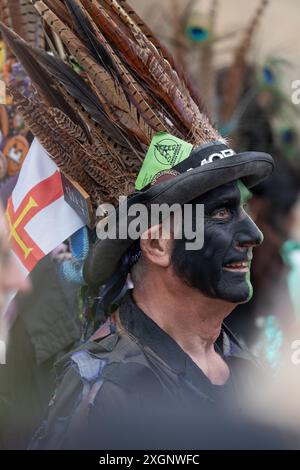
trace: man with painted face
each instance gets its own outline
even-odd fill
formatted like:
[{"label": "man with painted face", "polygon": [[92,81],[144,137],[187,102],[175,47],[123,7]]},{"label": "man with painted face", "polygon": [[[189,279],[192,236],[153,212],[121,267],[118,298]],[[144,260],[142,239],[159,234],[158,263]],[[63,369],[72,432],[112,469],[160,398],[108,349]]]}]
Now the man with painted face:
[{"label": "man with painted face", "polygon": [[[58,363],[57,376],[62,379],[49,410],[48,420],[37,435],[32,446],[43,448],[91,447],[100,448],[183,448],[208,446],[207,437],[225,428],[225,437],[232,434],[221,417],[225,410],[236,409],[255,367],[253,360],[228,331],[223,321],[236,305],[247,300],[251,295],[249,272],[252,248],[261,242],[261,236],[244,211],[246,188],[250,188],[269,176],[273,168],[272,158],[267,154],[256,152],[236,154],[213,126],[197,93],[171,55],[127,2],[100,2],[67,1],[58,6],[34,2],[47,27],[56,33],[85,74],[85,81],[56,55],[52,57],[37,50],[31,50],[7,28],[0,27],[10,46],[17,53],[40,93],[38,99],[29,102],[13,92],[36,136],[63,172],[78,184],[66,199],[91,224],[96,206],[106,203],[114,208],[101,221],[109,225],[114,218],[117,231],[99,234],[85,261],[83,275],[87,285],[92,287],[99,302],[96,311],[106,311],[110,319],[87,342]],[[204,247],[189,251],[184,240],[176,239],[175,232],[167,238],[164,225],[159,219],[144,226],[137,238],[127,230],[135,218],[131,210],[139,204],[150,216],[155,205],[191,205],[195,208],[197,203],[204,204]],[[130,275],[134,289],[126,291]],[[120,195],[127,197],[126,201],[117,202]],[[215,423],[209,430],[206,423]]]},{"label": "man with painted face", "polygon": [[[132,271],[134,287],[132,294],[128,294],[133,309],[137,306],[150,318],[165,332],[170,336],[193,361],[208,378],[213,385],[224,385],[231,373],[225,359],[216,350],[214,344],[220,335],[223,320],[233,309],[236,304],[248,301],[252,294],[252,287],[250,281],[250,267],[253,248],[262,242],[262,234],[245,211],[245,205],[251,194],[240,180],[219,187],[192,201],[193,205],[204,204],[204,246],[198,250],[186,249],[188,240],[184,237],[178,240],[144,237],[140,240],[141,258]],[[194,228],[196,228],[196,221],[194,217]]]},{"label": "man with painted face", "polygon": [[[106,292],[111,302],[104,301],[107,307],[118,296],[118,304],[109,320],[110,328],[101,327],[86,344],[60,363],[57,370],[65,370],[66,364],[71,364],[59,388],[51,408],[47,424],[40,429],[32,448],[167,448],[205,448],[245,446],[244,440],[234,444],[232,438],[237,432],[235,413],[254,384],[258,367],[250,353],[241,346],[223,322],[237,304],[245,302],[252,296],[250,270],[253,248],[263,242],[262,234],[246,212],[246,205],[251,193],[241,178],[230,180],[224,184],[219,184],[189,201],[193,209],[193,231],[198,227],[195,207],[200,204],[204,206],[204,243],[202,249],[188,250],[185,236],[177,240],[171,230],[171,236],[165,236],[163,224],[150,226],[136,243],[131,242],[121,267],[114,273],[113,282],[108,282]],[[99,278],[98,244],[91,253],[85,268],[86,278],[97,265]],[[124,281],[129,271],[134,288],[124,293]],[[258,154],[264,162],[265,172],[269,172],[272,164],[269,156]],[[110,251],[101,247],[103,264]],[[207,176],[207,170],[220,167],[220,161],[203,171]],[[113,256],[119,257],[124,245],[117,254],[113,250]],[[107,241],[117,245],[120,241]],[[58,429],[58,419],[63,425]]]}]

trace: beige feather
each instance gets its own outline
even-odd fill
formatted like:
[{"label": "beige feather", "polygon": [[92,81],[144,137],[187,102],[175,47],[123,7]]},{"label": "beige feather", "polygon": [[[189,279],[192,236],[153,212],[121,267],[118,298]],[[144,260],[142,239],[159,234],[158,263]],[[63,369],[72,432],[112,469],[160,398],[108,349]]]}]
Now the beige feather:
[{"label": "beige feather", "polygon": [[241,44],[237,47],[232,65],[229,68],[224,79],[222,89],[222,104],[219,111],[221,122],[225,123],[230,120],[237,107],[241,97],[246,69],[246,57],[252,42],[253,36],[256,30],[270,0],[261,0],[259,5],[242,39]]}]

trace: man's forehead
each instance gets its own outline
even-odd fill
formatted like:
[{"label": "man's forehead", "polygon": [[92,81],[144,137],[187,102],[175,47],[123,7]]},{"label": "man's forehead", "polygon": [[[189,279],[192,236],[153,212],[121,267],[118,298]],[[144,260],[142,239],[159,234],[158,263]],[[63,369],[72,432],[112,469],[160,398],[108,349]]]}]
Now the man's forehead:
[{"label": "man's forehead", "polygon": [[235,199],[242,204],[244,204],[251,197],[251,193],[244,184],[241,180],[235,180],[235,181],[227,183],[212,190],[206,193],[195,200],[196,203],[210,203],[230,199]]},{"label": "man's forehead", "polygon": [[252,196],[252,194],[249,190],[241,180],[237,180],[237,185],[239,189],[240,192],[241,204],[245,204]]}]

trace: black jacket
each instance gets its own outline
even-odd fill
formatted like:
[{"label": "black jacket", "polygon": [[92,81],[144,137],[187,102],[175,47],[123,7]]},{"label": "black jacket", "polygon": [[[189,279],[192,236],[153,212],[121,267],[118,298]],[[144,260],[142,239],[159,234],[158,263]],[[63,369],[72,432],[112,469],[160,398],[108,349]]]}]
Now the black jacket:
[{"label": "black jacket", "polygon": [[240,404],[255,382],[254,378],[259,368],[249,352],[242,348],[225,326],[215,346],[230,368],[230,378],[224,386],[213,385],[199,368],[171,337],[137,307],[128,292],[121,304],[117,331],[97,341],[90,341],[62,360],[57,366],[58,375],[64,377],[49,407],[48,419],[43,424],[33,440],[32,448],[95,448],[99,449],[128,448],[208,448],[212,444],[226,446],[226,440],[231,438],[230,428],[235,429],[235,415],[240,416]]}]

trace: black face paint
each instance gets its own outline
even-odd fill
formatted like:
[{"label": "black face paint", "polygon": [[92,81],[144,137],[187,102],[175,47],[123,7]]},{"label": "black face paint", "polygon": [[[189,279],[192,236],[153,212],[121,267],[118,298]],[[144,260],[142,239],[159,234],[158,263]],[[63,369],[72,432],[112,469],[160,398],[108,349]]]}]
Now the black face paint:
[{"label": "black face paint", "polygon": [[185,250],[186,239],[176,240],[172,254],[172,263],[177,275],[190,286],[199,290],[208,297],[222,299],[230,302],[237,303],[248,301],[252,295],[252,286],[250,282],[250,269],[253,247],[262,243],[263,235],[245,211],[244,206],[249,198],[250,193],[241,181],[235,181],[224,185],[209,192],[193,201],[194,204],[204,204],[205,219],[204,224],[204,244],[201,250]]}]

